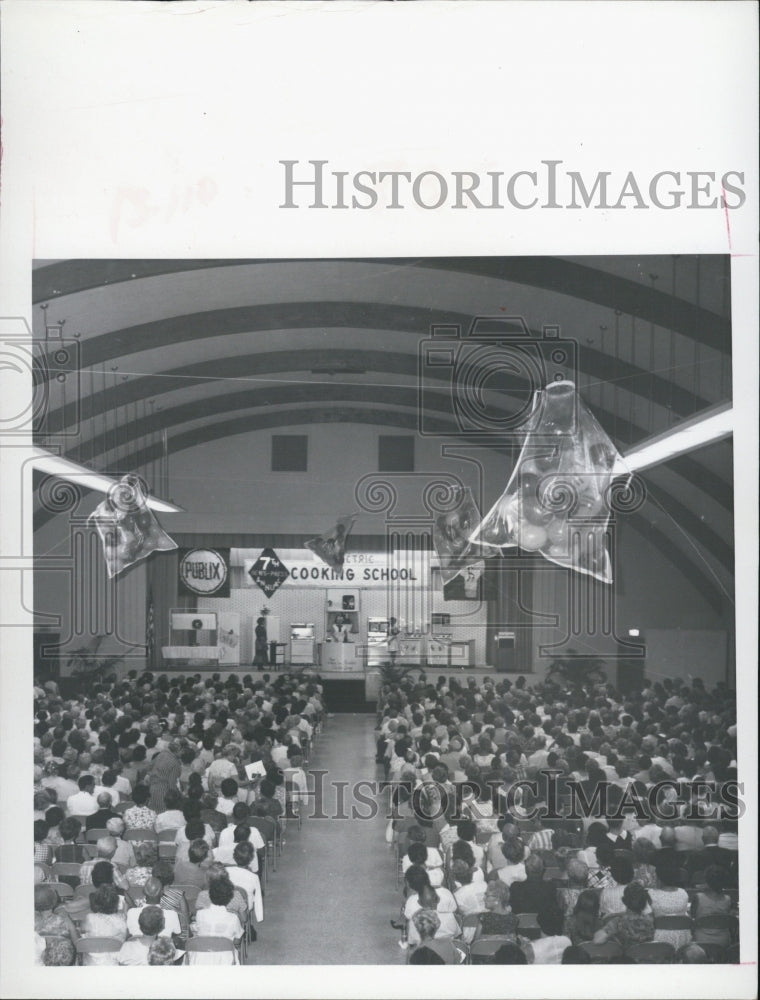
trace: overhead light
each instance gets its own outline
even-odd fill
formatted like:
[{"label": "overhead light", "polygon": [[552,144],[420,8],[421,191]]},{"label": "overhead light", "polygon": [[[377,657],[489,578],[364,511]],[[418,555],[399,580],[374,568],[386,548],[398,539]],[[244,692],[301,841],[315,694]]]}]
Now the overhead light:
[{"label": "overhead light", "polygon": [[[118,480],[113,477],[98,473],[88,469],[84,466],[39,448],[32,448],[33,455],[32,464],[38,471],[64,479],[84,488],[98,492],[106,493],[117,484]],[[164,500],[155,497],[149,496],[147,500],[147,506],[154,511],[162,513],[184,513],[184,508]]]},{"label": "overhead light", "polygon": [[623,475],[628,472],[640,471],[696,449],[707,444],[731,435],[733,431],[733,412],[732,403],[728,402],[709,409],[693,417],[683,421],[671,430],[659,435],[646,439],[623,456],[613,470],[615,474]]}]

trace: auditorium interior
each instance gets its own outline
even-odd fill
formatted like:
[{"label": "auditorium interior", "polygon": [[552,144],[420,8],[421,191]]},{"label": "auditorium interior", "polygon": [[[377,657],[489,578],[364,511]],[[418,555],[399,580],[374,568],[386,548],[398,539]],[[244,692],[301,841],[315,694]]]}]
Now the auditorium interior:
[{"label": "auditorium interior", "polygon": [[[734,963],[739,961],[734,480],[730,258],[724,255],[227,260],[38,260],[32,274],[37,411],[29,488],[33,497],[35,946],[38,964],[123,965],[174,964],[291,965]],[[506,511],[542,407],[559,385],[578,408],[568,455],[584,455],[598,500],[587,520],[594,554],[552,543],[552,526],[575,515],[561,497],[527,529]],[[556,787],[563,806],[606,790],[601,814],[545,814]],[[303,887],[331,907],[303,905]],[[441,548],[444,529],[454,526],[454,548]]]}]

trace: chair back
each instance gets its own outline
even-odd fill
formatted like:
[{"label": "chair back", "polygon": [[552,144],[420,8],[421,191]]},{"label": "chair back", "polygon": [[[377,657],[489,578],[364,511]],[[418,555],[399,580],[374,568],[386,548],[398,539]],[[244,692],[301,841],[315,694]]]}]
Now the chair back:
[{"label": "chair back", "polygon": [[103,828],[94,828],[89,830],[85,831],[85,838],[88,843],[96,843],[97,840],[111,835],[107,829]]},{"label": "chair back", "polygon": [[580,947],[590,956],[592,964],[604,964],[609,963],[622,956],[623,951],[619,944],[613,941],[607,941],[607,942],[596,944],[592,942],[581,943]]},{"label": "chair back", "polygon": [[174,844],[176,840],[176,835],[178,831],[175,829],[170,829],[166,830],[162,830],[157,834],[159,843],[170,843]]},{"label": "chair back", "polygon": [[90,883],[91,884],[79,884],[73,891],[73,898],[77,899],[87,897],[95,891],[96,887]]},{"label": "chair back", "polygon": [[633,964],[673,964],[675,957],[675,948],[667,942],[647,942],[630,946],[626,951],[627,956]]},{"label": "chair back", "polygon": [[70,884],[58,881],[52,881],[45,883],[45,884],[54,889],[57,893],[60,899],[67,899],[72,897],[74,893],[74,889]]},{"label": "chair back", "polygon": [[514,944],[514,940],[508,937],[491,936],[477,939],[470,943],[469,948],[470,960],[471,964],[488,964],[489,961],[502,945],[511,943]]},{"label": "chair back", "polygon": [[132,801],[128,800],[119,802],[114,808],[113,806],[114,811],[121,815],[128,809],[136,804]]},{"label": "chair back", "polygon": [[693,924],[692,920],[687,914],[682,915],[667,915],[655,916],[654,921],[655,930],[687,930],[691,931]]},{"label": "chair back", "polygon": [[52,874],[60,879],[63,877],[75,878],[79,881],[79,874],[82,863],[76,862],[55,862],[52,866]]},{"label": "chair back", "polygon": [[174,843],[159,842],[158,847],[158,857],[161,858],[171,859],[171,860],[175,859],[177,851],[177,845]]},{"label": "chair back", "polygon": [[197,898],[201,890],[199,886],[192,884],[178,884],[176,883],[171,886],[172,889],[182,892],[188,907],[188,910],[191,916],[195,913]]},{"label": "chair back", "polygon": [[151,828],[139,829],[126,830],[123,835],[122,839],[126,841],[137,842],[151,842],[158,845],[159,839],[155,833]]},{"label": "chair back", "polygon": [[190,964],[190,955],[194,954],[211,953],[229,953],[232,955],[233,963],[237,963],[237,959],[238,953],[234,943],[229,938],[212,936],[198,936],[187,940],[185,947],[186,950],[185,959],[186,964]]},{"label": "chair back", "polygon": [[517,915],[519,923],[518,926],[518,933],[530,940],[535,940],[541,937],[541,930],[538,924],[536,913],[522,913]]},{"label": "chair back", "polygon": [[78,959],[78,964],[82,964],[82,960],[85,955],[92,954],[117,953],[121,950],[122,943],[119,939],[107,937],[88,937],[86,938],[80,938],[76,943],[76,948]]},{"label": "chair back", "polygon": [[710,914],[695,918],[693,922],[693,926],[695,930],[721,930],[732,931],[735,927],[737,923],[737,918],[731,914]]}]

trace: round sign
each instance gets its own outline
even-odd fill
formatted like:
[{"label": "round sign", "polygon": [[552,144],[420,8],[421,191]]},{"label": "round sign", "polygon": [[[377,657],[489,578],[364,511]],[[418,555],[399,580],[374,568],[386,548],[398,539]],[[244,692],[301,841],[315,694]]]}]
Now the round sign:
[{"label": "round sign", "polygon": [[185,587],[198,594],[211,595],[222,589],[225,585],[229,571],[226,561],[217,551],[208,549],[195,549],[186,553],[181,560],[179,567],[180,578]]}]

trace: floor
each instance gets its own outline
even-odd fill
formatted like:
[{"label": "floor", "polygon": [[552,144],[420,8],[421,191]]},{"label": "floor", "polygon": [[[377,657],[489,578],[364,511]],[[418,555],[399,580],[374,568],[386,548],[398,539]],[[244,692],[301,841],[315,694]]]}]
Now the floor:
[{"label": "floor", "polygon": [[[324,790],[321,811],[308,805],[300,832],[292,822],[287,826],[285,851],[266,889],[264,923],[258,928],[258,940],[249,953],[248,964],[280,965],[335,964],[404,964],[404,953],[398,946],[399,935],[388,922],[399,914],[400,894],[395,881],[394,855],[385,841],[387,793],[375,797],[367,787],[355,789],[356,783],[382,776],[375,762],[375,716],[364,714],[337,714],[325,721],[323,731],[315,741],[308,770],[327,773],[313,776]],[[368,819],[350,818],[355,810],[366,817],[375,801],[378,815]],[[319,814],[337,818],[318,818]]]}]

